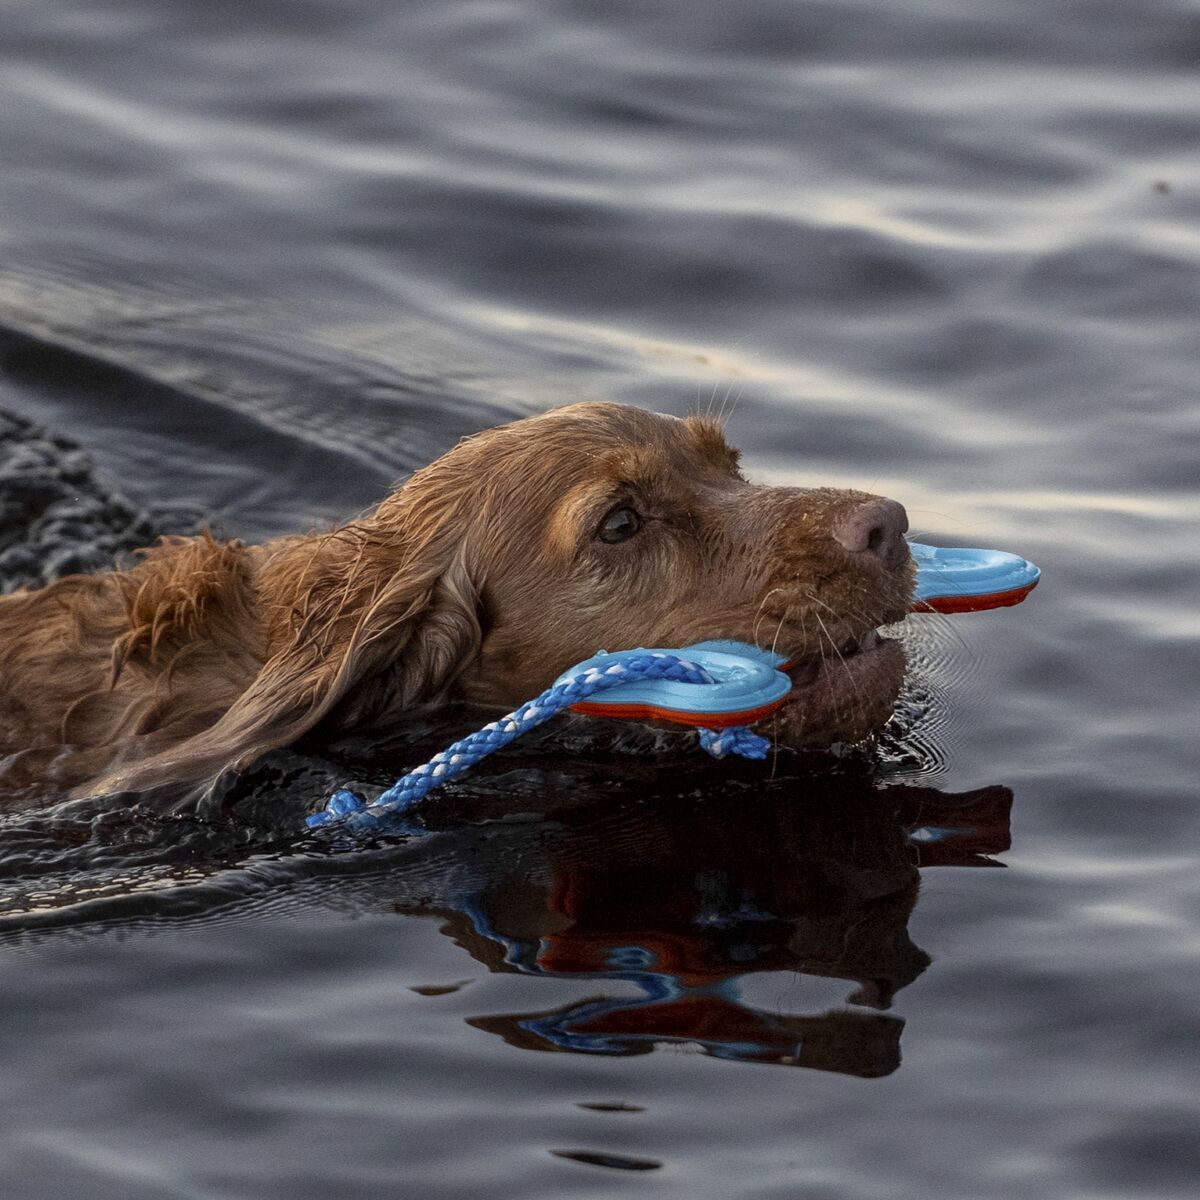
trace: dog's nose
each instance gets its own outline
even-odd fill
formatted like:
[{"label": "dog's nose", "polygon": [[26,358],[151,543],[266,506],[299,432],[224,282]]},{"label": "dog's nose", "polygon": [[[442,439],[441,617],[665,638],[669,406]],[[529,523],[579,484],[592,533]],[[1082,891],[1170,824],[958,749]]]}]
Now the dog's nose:
[{"label": "dog's nose", "polygon": [[888,569],[899,567],[907,558],[909,553],[904,535],[908,528],[908,520],[905,508],[897,501],[885,498],[875,498],[861,504],[836,520],[832,528],[833,538],[850,553],[869,555],[876,558]]}]

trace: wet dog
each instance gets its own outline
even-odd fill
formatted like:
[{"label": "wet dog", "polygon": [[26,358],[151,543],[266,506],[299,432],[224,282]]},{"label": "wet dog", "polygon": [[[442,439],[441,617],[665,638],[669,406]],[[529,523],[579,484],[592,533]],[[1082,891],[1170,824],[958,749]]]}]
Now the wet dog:
[{"label": "wet dog", "polygon": [[877,627],[904,618],[915,578],[904,535],[908,522],[899,503],[852,490],[765,487],[746,480],[717,423],[697,416],[683,420],[614,404],[579,404],[479,433],[418,472],[365,516],[331,532],[289,536],[256,547],[200,537],[162,539],[129,570],[77,576],[0,599],[0,747],[11,788],[38,779],[89,794],[203,780],[310,733],[395,728],[415,713],[456,699],[508,708],[536,694],[564,669],[601,648],[676,644],[724,636],[771,646],[789,656],[795,688],[773,731],[802,748],[859,740],[888,718],[904,675],[904,652]]}]

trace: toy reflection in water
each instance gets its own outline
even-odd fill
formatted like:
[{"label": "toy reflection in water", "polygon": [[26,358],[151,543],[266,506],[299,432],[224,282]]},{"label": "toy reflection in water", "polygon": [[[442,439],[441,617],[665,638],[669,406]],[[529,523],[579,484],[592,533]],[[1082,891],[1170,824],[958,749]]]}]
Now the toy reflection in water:
[{"label": "toy reflection in water", "polygon": [[[634,984],[641,994],[599,995],[548,1011],[474,1017],[470,1023],[522,1048],[613,1055],[644,1054],[663,1044],[682,1044],[728,1060],[799,1065],[867,1077],[887,1075],[899,1066],[902,1019],[886,1013],[895,993],[918,977],[931,961],[908,937],[907,922],[918,895],[919,868],[945,865],[998,866],[989,856],[1008,848],[1011,792],[998,786],[956,795],[912,787],[877,788],[867,778],[806,781],[802,798],[784,781],[734,794],[654,796],[652,805],[633,797],[554,813],[536,826],[478,826],[453,851],[451,868],[431,895],[396,902],[398,912],[440,916],[445,933],[493,971]],[[855,983],[848,1008],[812,1015],[789,1015],[753,1007],[739,998],[739,983],[752,973],[788,970]]]}]

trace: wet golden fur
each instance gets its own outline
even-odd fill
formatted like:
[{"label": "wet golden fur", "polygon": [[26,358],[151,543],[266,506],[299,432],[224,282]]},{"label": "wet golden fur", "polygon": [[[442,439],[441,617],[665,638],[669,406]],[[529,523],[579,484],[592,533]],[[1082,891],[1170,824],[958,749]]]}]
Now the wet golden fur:
[{"label": "wet golden fur", "polygon": [[[865,499],[861,493],[760,487],[745,481],[716,423],[697,417],[683,421],[616,405],[574,405],[475,435],[415,475],[365,516],[329,533],[288,536],[258,547],[200,537],[162,539],[129,570],[68,578],[43,589],[0,598],[0,786],[102,792],[205,779],[309,733],[392,727],[414,712],[453,698],[509,707],[534,694],[564,668],[602,647],[677,645],[712,636],[775,643],[789,654],[828,657],[837,644],[904,615],[911,587],[911,567],[889,571],[847,561],[828,536],[834,517]],[[815,688],[805,710],[792,712],[784,725],[804,745],[863,734],[888,716],[903,667],[891,664],[882,680],[864,674],[863,684],[823,702]],[[608,545],[594,536],[606,512],[623,502],[645,515],[644,529],[626,543]]]}]

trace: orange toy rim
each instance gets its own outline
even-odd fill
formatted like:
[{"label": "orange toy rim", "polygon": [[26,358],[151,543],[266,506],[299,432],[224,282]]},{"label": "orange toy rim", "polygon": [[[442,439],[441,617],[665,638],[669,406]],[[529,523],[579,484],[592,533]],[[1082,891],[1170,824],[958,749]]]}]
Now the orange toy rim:
[{"label": "orange toy rim", "polygon": [[593,717],[608,717],[639,720],[656,719],[687,726],[719,729],[752,724],[780,708],[787,700],[787,695],[772,703],[743,711],[708,714],[669,709],[643,703],[619,704],[606,704],[584,701],[571,705],[571,711]]},{"label": "orange toy rim", "polygon": [[986,610],[1017,605],[1022,602],[1037,585],[1036,580],[1019,588],[989,594],[934,597],[920,601],[913,605],[912,612],[931,612],[950,614]]}]

